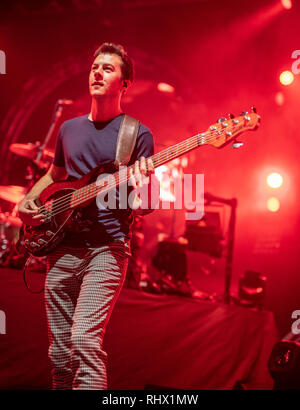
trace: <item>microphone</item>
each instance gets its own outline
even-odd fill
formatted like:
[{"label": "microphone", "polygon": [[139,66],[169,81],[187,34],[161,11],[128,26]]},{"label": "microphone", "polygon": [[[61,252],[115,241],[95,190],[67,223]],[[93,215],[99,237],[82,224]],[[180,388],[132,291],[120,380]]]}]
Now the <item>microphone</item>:
[{"label": "microphone", "polygon": [[59,99],[58,101],[58,105],[71,105],[75,102],[73,100],[67,99],[63,98],[65,99]]}]

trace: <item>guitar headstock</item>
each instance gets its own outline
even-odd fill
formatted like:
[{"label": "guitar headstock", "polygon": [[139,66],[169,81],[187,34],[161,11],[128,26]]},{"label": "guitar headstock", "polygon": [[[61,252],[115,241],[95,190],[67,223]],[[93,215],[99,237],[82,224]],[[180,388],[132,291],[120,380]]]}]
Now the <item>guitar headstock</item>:
[{"label": "guitar headstock", "polygon": [[236,137],[243,132],[249,130],[253,130],[257,129],[260,123],[260,116],[256,113],[256,109],[252,106],[251,111],[242,112],[239,117],[235,117],[231,114],[229,114],[229,118],[220,118],[217,123],[210,126],[205,134],[206,134],[205,143],[220,148],[226,145],[232,141],[234,149],[238,147],[243,144],[236,141]]}]

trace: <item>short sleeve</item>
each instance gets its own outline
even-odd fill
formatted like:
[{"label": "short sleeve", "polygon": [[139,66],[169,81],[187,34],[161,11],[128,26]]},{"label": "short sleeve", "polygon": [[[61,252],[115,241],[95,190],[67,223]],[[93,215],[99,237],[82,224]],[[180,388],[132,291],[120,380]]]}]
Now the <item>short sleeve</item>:
[{"label": "short sleeve", "polygon": [[64,125],[63,123],[59,130],[57,137],[56,143],[54,156],[53,163],[56,166],[61,166],[59,167],[65,166],[65,162],[63,148],[62,140],[63,134]]},{"label": "short sleeve", "polygon": [[145,127],[144,128],[143,126],[144,130],[142,129],[140,134],[138,136],[137,143],[132,156],[131,161],[132,162],[133,162],[138,159],[139,160],[142,156],[146,158],[151,157],[154,153],[154,142],[152,133]]}]

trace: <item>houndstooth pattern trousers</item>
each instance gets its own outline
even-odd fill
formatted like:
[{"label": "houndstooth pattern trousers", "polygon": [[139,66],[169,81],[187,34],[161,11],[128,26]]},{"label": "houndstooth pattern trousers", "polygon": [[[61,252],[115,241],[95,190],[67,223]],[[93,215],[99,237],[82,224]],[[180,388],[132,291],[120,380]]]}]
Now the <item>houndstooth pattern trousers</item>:
[{"label": "houndstooth pattern trousers", "polygon": [[96,248],[76,248],[64,246],[59,247],[47,257],[47,273],[45,287],[45,302],[48,325],[49,341],[49,356],[52,367],[52,375],[53,389],[74,389],[103,390],[107,389],[107,354],[103,349],[103,339],[106,327],[125,278],[130,250],[130,244],[125,241],[116,241],[107,245]]}]

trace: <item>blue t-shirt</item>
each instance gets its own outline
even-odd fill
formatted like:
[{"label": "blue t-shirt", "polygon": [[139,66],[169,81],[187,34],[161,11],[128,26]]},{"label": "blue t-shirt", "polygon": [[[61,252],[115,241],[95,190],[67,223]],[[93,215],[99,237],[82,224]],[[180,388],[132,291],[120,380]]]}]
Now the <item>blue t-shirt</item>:
[{"label": "blue t-shirt", "polygon": [[[103,122],[94,122],[88,119],[88,114],[65,121],[61,127],[57,139],[53,164],[57,166],[65,166],[70,180],[75,180],[80,178],[96,167],[115,162],[117,138],[122,119],[125,114],[121,114],[111,120]],[[68,233],[63,243],[75,246],[96,246],[124,238],[128,239],[131,237],[130,230],[130,226],[132,222],[132,211],[129,206],[125,209],[111,209],[108,207],[98,207],[95,198],[92,204],[85,208],[83,212],[83,220],[87,220],[87,232],[84,232],[79,235]],[[150,130],[141,124],[139,128],[136,144],[130,160],[128,166],[132,164],[143,155],[146,158],[152,156],[154,152],[153,136]],[[118,189],[116,195],[118,201]]]}]

